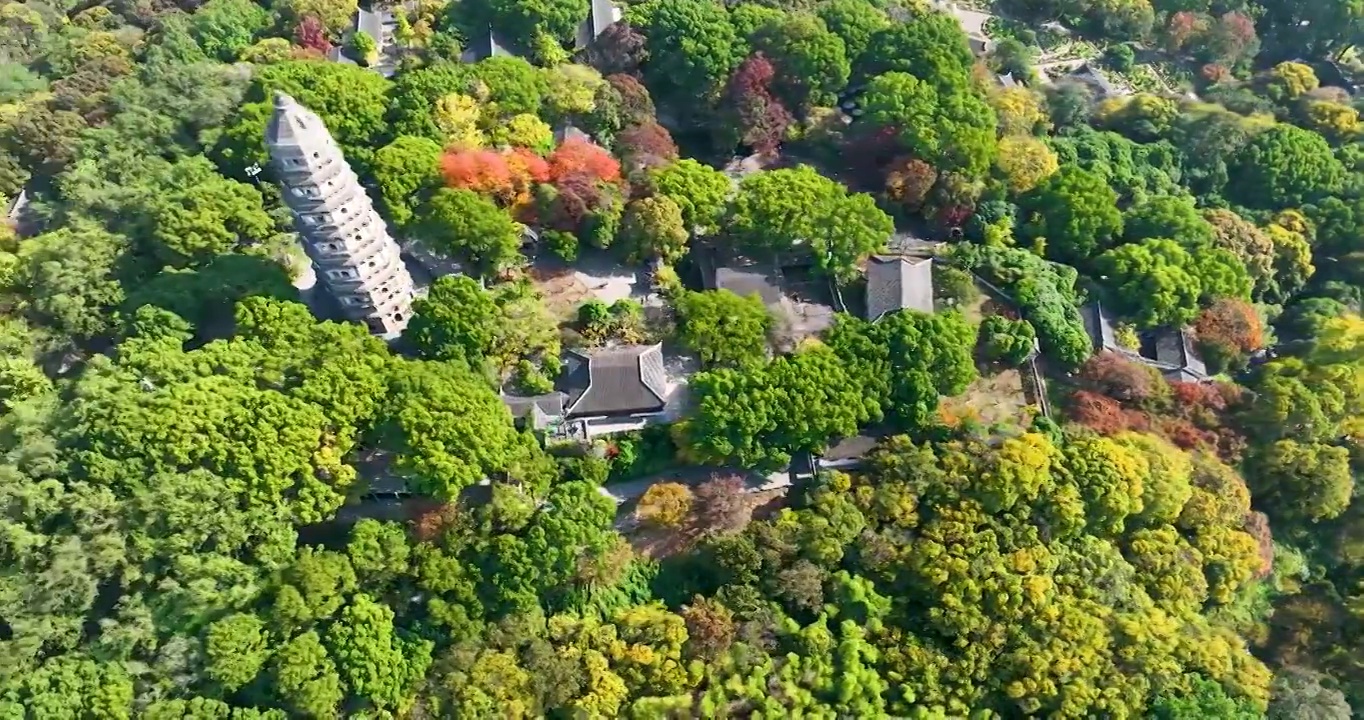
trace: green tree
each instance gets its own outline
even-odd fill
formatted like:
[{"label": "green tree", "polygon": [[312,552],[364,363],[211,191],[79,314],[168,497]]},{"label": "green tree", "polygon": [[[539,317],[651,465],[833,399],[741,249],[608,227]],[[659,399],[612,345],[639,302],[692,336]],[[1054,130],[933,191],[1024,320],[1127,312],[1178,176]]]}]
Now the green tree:
[{"label": "green tree", "polygon": [[1214,239],[1214,228],[1195,207],[1191,198],[1172,196],[1156,196],[1128,208],[1124,214],[1124,236],[1129,242],[1152,238],[1172,238],[1187,246],[1210,244]]},{"label": "green tree", "polygon": [[74,653],[48,659],[39,667],[8,683],[4,700],[0,700],[0,709],[15,717],[91,717],[127,720],[133,716],[134,684],[127,668],[120,662],[102,662]]},{"label": "green tree", "polygon": [[679,336],[683,344],[698,355],[706,365],[736,367],[760,364],[766,359],[768,334],[772,326],[772,316],[759,296],[743,297],[727,290],[708,292],[687,292],[675,302],[680,322]]},{"label": "green tree", "polygon": [[354,570],[345,554],[305,547],[282,573],[282,582],[277,591],[271,608],[272,622],[284,635],[298,628],[330,620],[342,606],[348,596],[356,590],[357,580]]},{"label": "green tree", "polygon": [[1151,716],[1156,720],[1193,720],[1212,717],[1225,718],[1229,720],[1255,720],[1264,716],[1244,699],[1230,697],[1220,684],[1200,677],[1194,680],[1192,689],[1187,693],[1169,689],[1156,696],[1151,704]]},{"label": "green tree", "polygon": [[889,18],[879,6],[867,0],[834,0],[820,4],[814,12],[825,22],[828,29],[844,41],[846,55],[849,60],[854,61],[861,57],[875,33],[890,26]]},{"label": "green tree", "polygon": [[49,103],[34,102],[24,105],[19,114],[12,118],[0,132],[0,148],[18,161],[19,167],[37,177],[52,177],[64,170],[77,156],[79,136],[87,129],[87,123],[79,114],[66,110],[51,108]]},{"label": "green tree", "polygon": [[476,484],[490,473],[505,469],[520,447],[505,406],[484,381],[459,364],[410,361],[400,364],[394,371],[390,387],[390,398],[380,414],[378,426],[386,444],[396,451],[397,469],[410,475],[416,483],[437,497],[454,498],[463,487]]},{"label": "green tree", "polygon": [[413,344],[422,357],[435,360],[464,360],[472,367],[478,367],[483,357],[491,350],[503,320],[496,302],[477,280],[466,276],[450,275],[440,278],[432,285],[426,297],[417,299],[413,304],[413,317],[403,335]]},{"label": "green tree", "polygon": [[207,674],[229,693],[234,692],[252,681],[260,671],[270,657],[269,638],[263,621],[254,614],[237,613],[222,618],[209,626],[205,641],[205,652],[208,661]]},{"label": "green tree", "polygon": [[685,256],[689,236],[680,207],[668,196],[655,196],[630,202],[626,207],[619,236],[628,257],[635,262],[656,257],[666,263],[673,263]]},{"label": "green tree", "polygon": [[742,45],[724,7],[705,0],[679,0],[659,5],[651,11],[647,33],[650,60],[646,68],[652,86],[673,88],[677,98],[712,98],[739,63],[743,54]]},{"label": "green tree", "polygon": [[238,302],[247,297],[257,296],[287,301],[297,300],[298,293],[281,263],[256,256],[231,253],[216,257],[199,268],[167,268],[134,287],[120,309],[125,317],[133,315],[138,309],[149,305],[168,311],[189,322],[201,337],[208,337],[217,332],[225,333],[231,329],[233,310]]},{"label": "green tree", "polygon": [[854,435],[859,425],[872,417],[873,407],[843,369],[837,357],[827,349],[814,348],[779,358],[763,370],[721,369],[698,374],[691,379],[697,412],[681,426],[679,433],[689,457],[706,462],[733,461],[745,467],[781,467],[796,450],[821,451],[833,437]]},{"label": "green tree", "polygon": [[1078,310],[1079,294],[1076,288],[1078,273],[1071,267],[1048,262],[1028,250],[1017,248],[963,244],[954,249],[951,257],[961,265],[1009,292],[1019,301],[1021,313],[1036,331],[1043,350],[1050,357],[1069,367],[1077,368],[1091,355],[1092,343]]},{"label": "green tree", "polygon": [[1258,298],[1278,287],[1274,276],[1275,244],[1269,234],[1230,210],[1215,209],[1204,211],[1204,217],[1212,227],[1214,245],[1231,253],[1238,263],[1245,268]]},{"label": "green tree", "polygon": [[478,29],[482,30],[490,25],[507,34],[508,39],[523,47],[533,47],[537,36],[543,33],[560,42],[572,41],[578,25],[588,18],[589,6],[588,0],[489,0],[480,15]]},{"label": "green tree", "polygon": [[0,408],[6,412],[13,411],[16,406],[34,397],[41,396],[52,389],[52,383],[39,367],[27,358],[11,357],[2,357],[0,361]]},{"label": "green tree", "polygon": [[793,13],[759,27],[750,41],[754,50],[764,53],[777,70],[776,87],[779,96],[793,109],[832,105],[838,92],[846,86],[851,72],[851,66],[844,42],[838,35],[830,31],[819,17],[805,13]]},{"label": "green tree", "polygon": [[341,612],[337,620],[327,631],[326,642],[342,679],[353,695],[362,698],[382,710],[396,710],[406,704],[430,665],[432,644],[425,640],[406,641],[397,636],[393,623],[394,613],[388,606],[375,601],[365,594],[356,594]]},{"label": "green tree", "polygon": [[1300,443],[1293,440],[1280,440],[1264,448],[1255,455],[1250,475],[1252,490],[1256,498],[1271,504],[1279,516],[1298,521],[1318,522],[1338,517],[1349,505],[1354,486],[1349,451],[1345,448],[1312,443]]},{"label": "green tree", "polygon": [[842,360],[851,380],[868,400],[879,404],[886,418],[898,428],[909,430],[926,427],[937,412],[939,396],[958,395],[977,377],[972,353],[977,341],[976,330],[964,321],[958,313],[948,312],[929,315],[913,311],[900,311],[872,323],[841,315],[825,341]]},{"label": "green tree", "polygon": [[372,587],[376,584],[380,586],[394,578],[402,576],[407,573],[411,551],[403,525],[366,518],[361,520],[352,528],[347,550],[353,569]]},{"label": "green tree", "polygon": [[928,78],[922,79],[909,72],[888,72],[871,79],[862,95],[863,120],[878,126],[898,129],[902,143],[917,157],[928,162],[941,171],[959,172],[971,178],[980,178],[986,174],[995,155],[996,118],[993,109],[978,95],[970,91],[969,86],[945,87]]},{"label": "green tree", "polygon": [[1107,278],[1116,309],[1140,327],[1154,327],[1163,325],[1182,326],[1192,321],[1197,314],[1202,287],[1198,279],[1190,270],[1194,258],[1181,245],[1170,239],[1150,239],[1142,242],[1123,245],[1103,253],[1095,261],[1096,270]]},{"label": "green tree", "polygon": [[1233,197],[1248,206],[1272,209],[1293,207],[1334,194],[1339,190],[1344,179],[1343,167],[1333,154],[1327,141],[1317,133],[1285,124],[1280,124],[1255,136],[1235,157],[1232,173],[1233,180],[1231,190]]},{"label": "green tree", "polygon": [[654,191],[673,200],[680,208],[687,228],[696,234],[710,234],[716,231],[732,188],[731,180],[723,173],[688,157],[675,163],[653,170],[650,177]]},{"label": "green tree", "polygon": [[234,62],[243,51],[252,44],[256,36],[264,32],[270,26],[270,14],[264,7],[248,0],[210,0],[198,8],[189,19],[190,30],[199,46],[205,54],[224,62]]},{"label": "green tree", "polygon": [[349,35],[348,50],[358,61],[362,66],[371,67],[379,60],[379,48],[377,42],[366,32],[357,29]]},{"label": "green tree", "polygon": [[869,44],[857,61],[857,76],[868,79],[890,72],[911,74],[922,80],[939,85],[940,90],[965,88],[969,83],[970,70],[974,61],[961,25],[950,14],[926,9],[913,11],[913,20],[893,23],[872,36]]},{"label": "green tree", "polygon": [[752,249],[784,252],[804,245],[812,251],[819,266],[841,281],[848,281],[855,274],[858,263],[885,243],[893,231],[893,222],[866,194],[847,194],[843,187],[807,166],[751,174],[741,182],[728,216],[728,231],[740,242]]},{"label": "green tree", "polygon": [[424,238],[433,250],[471,259],[486,272],[495,273],[515,264],[522,257],[520,253],[521,229],[506,211],[500,208],[492,201],[471,190],[442,188],[419,211],[419,224]]},{"label": "green tree", "polygon": [[308,631],[294,638],[280,647],[274,656],[272,665],[275,688],[280,697],[291,710],[307,717],[320,718],[332,717],[344,695],[336,668],[316,632]]},{"label": "green tree", "polygon": [[219,177],[172,193],[156,204],[153,213],[155,252],[166,263],[173,266],[200,265],[216,256],[266,240],[273,233],[274,223],[265,211],[260,193],[253,186]]},{"label": "green tree", "polygon": [[1108,247],[1123,232],[1123,218],[1118,206],[1118,195],[1098,176],[1074,166],[1066,166],[1019,199],[1025,234],[1031,238],[1045,238],[1048,255],[1060,261],[1074,264],[1088,261]]},{"label": "green tree", "polygon": [[20,264],[16,279],[17,288],[29,303],[29,313],[56,331],[78,341],[104,335],[112,328],[112,309],[124,301],[124,291],[116,275],[118,263],[130,249],[128,240],[124,236],[111,234],[85,220],[26,240],[18,253]]},{"label": "green tree", "polygon": [[1011,320],[1001,315],[990,315],[983,320],[980,327],[980,333],[986,357],[1009,365],[1019,365],[1033,352],[1036,334],[1031,325],[1025,320]]},{"label": "green tree", "polygon": [[439,183],[439,163],[442,153],[442,146],[428,138],[402,135],[376,152],[372,165],[372,172],[379,189],[382,202],[388,216],[397,226],[403,227],[413,219],[415,211],[424,199]]}]

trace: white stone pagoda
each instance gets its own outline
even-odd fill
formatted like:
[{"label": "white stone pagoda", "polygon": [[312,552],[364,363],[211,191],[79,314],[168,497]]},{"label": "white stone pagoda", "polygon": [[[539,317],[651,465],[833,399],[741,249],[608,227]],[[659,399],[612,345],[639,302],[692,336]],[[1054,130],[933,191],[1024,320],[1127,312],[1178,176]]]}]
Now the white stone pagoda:
[{"label": "white stone pagoda", "polygon": [[319,117],[285,94],[277,92],[265,139],[274,173],[282,187],[284,200],[294,214],[295,224],[320,281],[348,318],[365,324],[375,334],[390,340],[400,335],[410,319],[415,286],[403,262],[399,245],[394,241],[361,184]]}]

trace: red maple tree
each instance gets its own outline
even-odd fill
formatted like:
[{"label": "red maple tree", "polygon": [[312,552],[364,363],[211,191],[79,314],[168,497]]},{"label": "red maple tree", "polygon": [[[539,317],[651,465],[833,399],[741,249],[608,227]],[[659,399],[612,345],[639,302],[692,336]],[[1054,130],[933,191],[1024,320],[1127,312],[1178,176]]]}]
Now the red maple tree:
[{"label": "red maple tree", "polygon": [[508,201],[515,195],[512,173],[506,158],[500,153],[490,150],[452,150],[443,156],[441,162],[441,171],[449,187],[467,189]]},{"label": "red maple tree", "polygon": [[758,153],[767,154],[777,150],[794,118],[770,90],[775,73],[774,65],[760,52],[747,58],[733,73],[726,88],[726,93],[732,112],[732,121],[739,135],[739,142]]},{"label": "red maple tree", "polygon": [[316,16],[310,15],[303,17],[295,29],[295,41],[299,46],[325,54],[331,49],[332,45],[328,39],[325,27]]},{"label": "red maple tree", "polygon": [[1149,425],[1149,419],[1142,413],[1126,410],[1114,399],[1084,390],[1079,390],[1072,394],[1070,401],[1071,416],[1073,420],[1102,434],[1109,435],[1128,430],[1146,430]]},{"label": "red maple tree", "polygon": [[620,97],[619,115],[623,125],[634,125],[653,120],[656,114],[656,109],[648,90],[638,79],[630,75],[622,74],[613,74],[604,78]]},{"label": "red maple tree", "polygon": [[570,178],[583,177],[596,181],[618,183],[621,178],[619,162],[606,150],[586,140],[578,138],[571,138],[566,140],[551,153],[548,159],[550,181],[557,185]]},{"label": "red maple tree", "polygon": [[668,130],[655,122],[649,122],[633,126],[621,132],[616,143],[620,156],[635,168],[650,168],[665,165],[677,159],[679,155],[678,148]]}]

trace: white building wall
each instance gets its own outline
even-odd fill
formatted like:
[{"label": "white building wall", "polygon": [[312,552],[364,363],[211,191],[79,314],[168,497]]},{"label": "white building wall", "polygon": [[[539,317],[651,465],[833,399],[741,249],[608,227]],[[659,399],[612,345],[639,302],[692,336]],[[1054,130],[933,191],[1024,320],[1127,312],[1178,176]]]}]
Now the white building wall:
[{"label": "white building wall", "polygon": [[367,194],[318,116],[287,96],[279,93],[267,131],[266,142],[275,175],[282,187],[284,200],[293,213],[296,227],[322,284],[336,300],[348,318],[366,324],[373,333],[388,338],[398,337],[410,319],[415,286],[401,258],[401,252]]}]

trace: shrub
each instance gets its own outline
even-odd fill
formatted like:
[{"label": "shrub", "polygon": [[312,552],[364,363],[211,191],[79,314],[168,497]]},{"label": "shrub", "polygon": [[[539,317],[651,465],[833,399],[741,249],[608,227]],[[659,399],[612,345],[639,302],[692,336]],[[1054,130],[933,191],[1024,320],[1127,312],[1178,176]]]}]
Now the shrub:
[{"label": "shrub", "polygon": [[1092,345],[1079,312],[1076,285],[1078,274],[1074,268],[1051,263],[1026,250],[1019,248],[962,244],[952,249],[952,256],[961,266],[974,272],[1012,295],[1022,314],[1032,325],[1041,343],[1043,352],[1066,368],[1078,367],[1091,355]]},{"label": "shrub", "polygon": [[1000,315],[993,315],[984,319],[980,328],[980,340],[982,351],[986,359],[1010,366],[1020,365],[1029,357],[1035,346],[1036,334],[1031,324],[1024,320],[1012,320]]},{"label": "shrub", "polygon": [[1108,49],[1105,55],[1105,59],[1108,65],[1118,72],[1123,73],[1129,73],[1134,69],[1135,63],[1135,54],[1131,46],[1124,44],[1119,44],[1113,46]]},{"label": "shrub", "polygon": [[349,49],[356,58],[358,62],[365,66],[372,66],[378,62],[379,49],[375,41],[368,33],[357,31],[350,36]]},{"label": "shrub", "polygon": [[933,277],[936,302],[948,308],[967,306],[976,302],[980,298],[981,293],[970,273],[959,268],[952,267],[941,263],[935,263],[933,267]]},{"label": "shrub", "polygon": [[550,229],[542,232],[540,237],[545,246],[556,256],[566,262],[572,262],[577,259],[579,252],[579,240],[573,233]]},{"label": "shrub", "polygon": [[689,516],[693,500],[693,496],[689,487],[680,483],[670,482],[653,484],[642,496],[635,511],[636,516],[641,522],[662,527],[678,527]]}]

